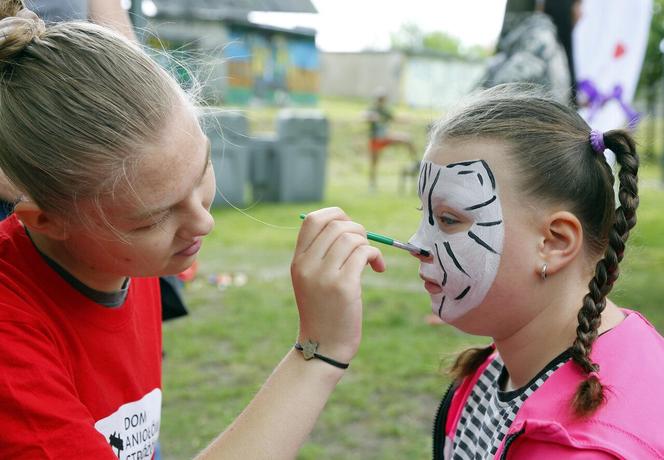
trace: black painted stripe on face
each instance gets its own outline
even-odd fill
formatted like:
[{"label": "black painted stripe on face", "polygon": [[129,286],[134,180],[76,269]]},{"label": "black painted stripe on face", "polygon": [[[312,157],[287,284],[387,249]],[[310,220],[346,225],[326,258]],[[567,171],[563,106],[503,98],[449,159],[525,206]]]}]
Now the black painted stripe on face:
[{"label": "black painted stripe on face", "polygon": [[447,276],[447,272],[443,264],[439,254],[439,249],[437,243],[434,243],[437,259],[444,273],[444,276],[442,282],[442,286],[446,286]]},{"label": "black painted stripe on face", "polygon": [[460,300],[465,297],[470,290],[471,288],[471,286],[467,286],[457,297],[456,296],[454,300]]},{"label": "black painted stripe on face", "polygon": [[424,192],[424,187],[423,183],[425,183],[426,179],[425,173],[427,168],[428,167],[425,163],[421,169],[420,167],[420,172],[418,180],[418,194],[420,198],[420,200]]},{"label": "black painted stripe on face", "polygon": [[492,248],[478,236],[471,231],[468,231],[468,236],[480,245],[491,252],[495,254],[497,254],[497,252]]},{"label": "black painted stripe on face", "polygon": [[431,164],[429,163],[427,164],[426,164],[424,169],[425,173],[423,177],[422,191],[422,195],[424,195],[426,188],[427,182],[428,176],[429,178]]},{"label": "black painted stripe on face", "polygon": [[496,198],[495,194],[492,198],[482,203],[477,204],[466,208],[464,210],[468,211],[478,209],[488,205],[492,203],[496,200]]},{"label": "black painted stripe on face", "polygon": [[465,175],[474,173],[476,171],[468,170],[463,170],[456,173],[459,175]]},{"label": "black painted stripe on face", "polygon": [[449,164],[445,167],[450,168],[451,168],[459,166],[468,166],[478,162],[479,160],[472,160],[474,161],[470,161],[454,163]]},{"label": "black painted stripe on face", "polygon": [[438,311],[438,316],[441,317],[442,309],[446,298],[444,295],[443,297],[440,304]]},{"label": "black painted stripe on face", "polygon": [[496,186],[495,182],[495,178],[489,166],[484,160],[480,160],[488,175],[492,185],[492,189],[495,190],[495,186]]},{"label": "black painted stripe on face", "polygon": [[467,276],[470,277],[465,271],[460,264],[456,258],[448,242],[444,242],[444,244],[446,251],[450,257],[457,268],[463,273]]},{"label": "black painted stripe on face", "polygon": [[502,220],[498,220],[500,221],[496,221],[486,222],[476,223],[476,225],[484,227],[487,227],[499,225],[502,223]]},{"label": "black painted stripe on face", "polygon": [[432,163],[429,163],[428,166],[428,177],[430,177],[432,168]]},{"label": "black painted stripe on face", "polygon": [[483,182],[484,182],[482,177],[481,174],[477,173],[477,178],[481,186],[483,186]]},{"label": "black painted stripe on face", "polygon": [[430,188],[428,196],[428,204],[429,220],[429,224],[433,226],[434,224],[433,214],[432,207],[432,193],[440,176],[441,170],[439,169]]}]

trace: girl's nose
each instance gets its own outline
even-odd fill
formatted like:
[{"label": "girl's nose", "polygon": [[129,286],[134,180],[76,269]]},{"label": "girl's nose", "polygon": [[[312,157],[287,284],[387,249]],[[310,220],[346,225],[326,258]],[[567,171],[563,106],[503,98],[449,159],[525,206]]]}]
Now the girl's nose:
[{"label": "girl's nose", "polygon": [[424,263],[429,263],[429,264],[433,263],[433,256],[431,255],[431,251],[429,251],[429,256],[424,256],[420,254],[416,253],[411,253],[411,255],[412,255],[419,260]]},{"label": "girl's nose", "polygon": [[431,252],[431,248],[429,248],[425,241],[422,240],[416,232],[407,242],[419,248],[427,250],[429,252],[429,256],[424,256],[418,253],[411,253],[414,257],[418,259],[424,263],[433,263],[433,257]]}]

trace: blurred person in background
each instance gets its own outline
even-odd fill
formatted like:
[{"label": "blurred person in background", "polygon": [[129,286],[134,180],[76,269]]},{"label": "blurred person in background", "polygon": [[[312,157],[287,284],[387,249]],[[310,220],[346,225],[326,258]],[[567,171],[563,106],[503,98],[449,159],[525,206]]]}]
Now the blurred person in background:
[{"label": "blurred person in background", "polygon": [[26,7],[32,10],[41,18],[47,22],[53,22],[77,20],[88,20],[92,22],[112,28],[131,40],[136,40],[132,26],[127,13],[122,7],[120,0],[25,0]]},{"label": "blurred person in background", "polygon": [[581,0],[507,0],[505,16],[495,55],[490,61],[481,83],[481,87],[488,88],[502,83],[519,82],[533,83],[543,86],[557,101],[576,106],[575,89],[576,84],[572,50],[572,31],[581,16]]},{"label": "blurred person in background", "polygon": [[370,156],[369,181],[369,186],[372,191],[376,189],[378,161],[382,152],[386,147],[394,145],[400,145],[406,147],[409,153],[409,157],[413,162],[417,162],[417,157],[414,145],[410,135],[406,133],[392,132],[389,129],[389,123],[395,119],[393,112],[389,108],[387,104],[387,94],[385,90],[379,88],[376,92],[374,100],[372,104],[365,113],[365,117],[369,124],[369,152]]}]

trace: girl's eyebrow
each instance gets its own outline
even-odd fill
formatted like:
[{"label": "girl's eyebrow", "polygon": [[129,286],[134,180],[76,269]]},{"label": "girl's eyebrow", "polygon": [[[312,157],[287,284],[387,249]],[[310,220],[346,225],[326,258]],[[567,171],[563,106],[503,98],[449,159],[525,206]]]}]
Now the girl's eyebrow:
[{"label": "girl's eyebrow", "polygon": [[486,206],[492,203],[496,200],[496,196],[495,194],[492,198],[484,202],[465,208],[463,209],[468,211],[478,209],[482,207]]},{"label": "girl's eyebrow", "polygon": [[[132,217],[131,219],[137,221],[141,221],[146,219],[163,213],[167,211],[175,205],[171,204],[166,206],[161,207],[151,210],[144,211],[137,215]],[[208,170],[209,166],[211,162],[211,143],[209,137],[206,136],[207,150],[205,163],[202,172],[197,181],[196,184],[200,184]]]}]

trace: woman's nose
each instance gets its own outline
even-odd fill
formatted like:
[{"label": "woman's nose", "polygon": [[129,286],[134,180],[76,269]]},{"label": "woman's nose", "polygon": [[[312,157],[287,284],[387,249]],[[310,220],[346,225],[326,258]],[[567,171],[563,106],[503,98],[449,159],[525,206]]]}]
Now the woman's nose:
[{"label": "woman's nose", "polygon": [[213,229],[215,224],[212,216],[207,207],[199,204],[195,210],[187,214],[181,230],[178,235],[185,239],[190,239],[198,237],[203,237],[209,234]]}]

